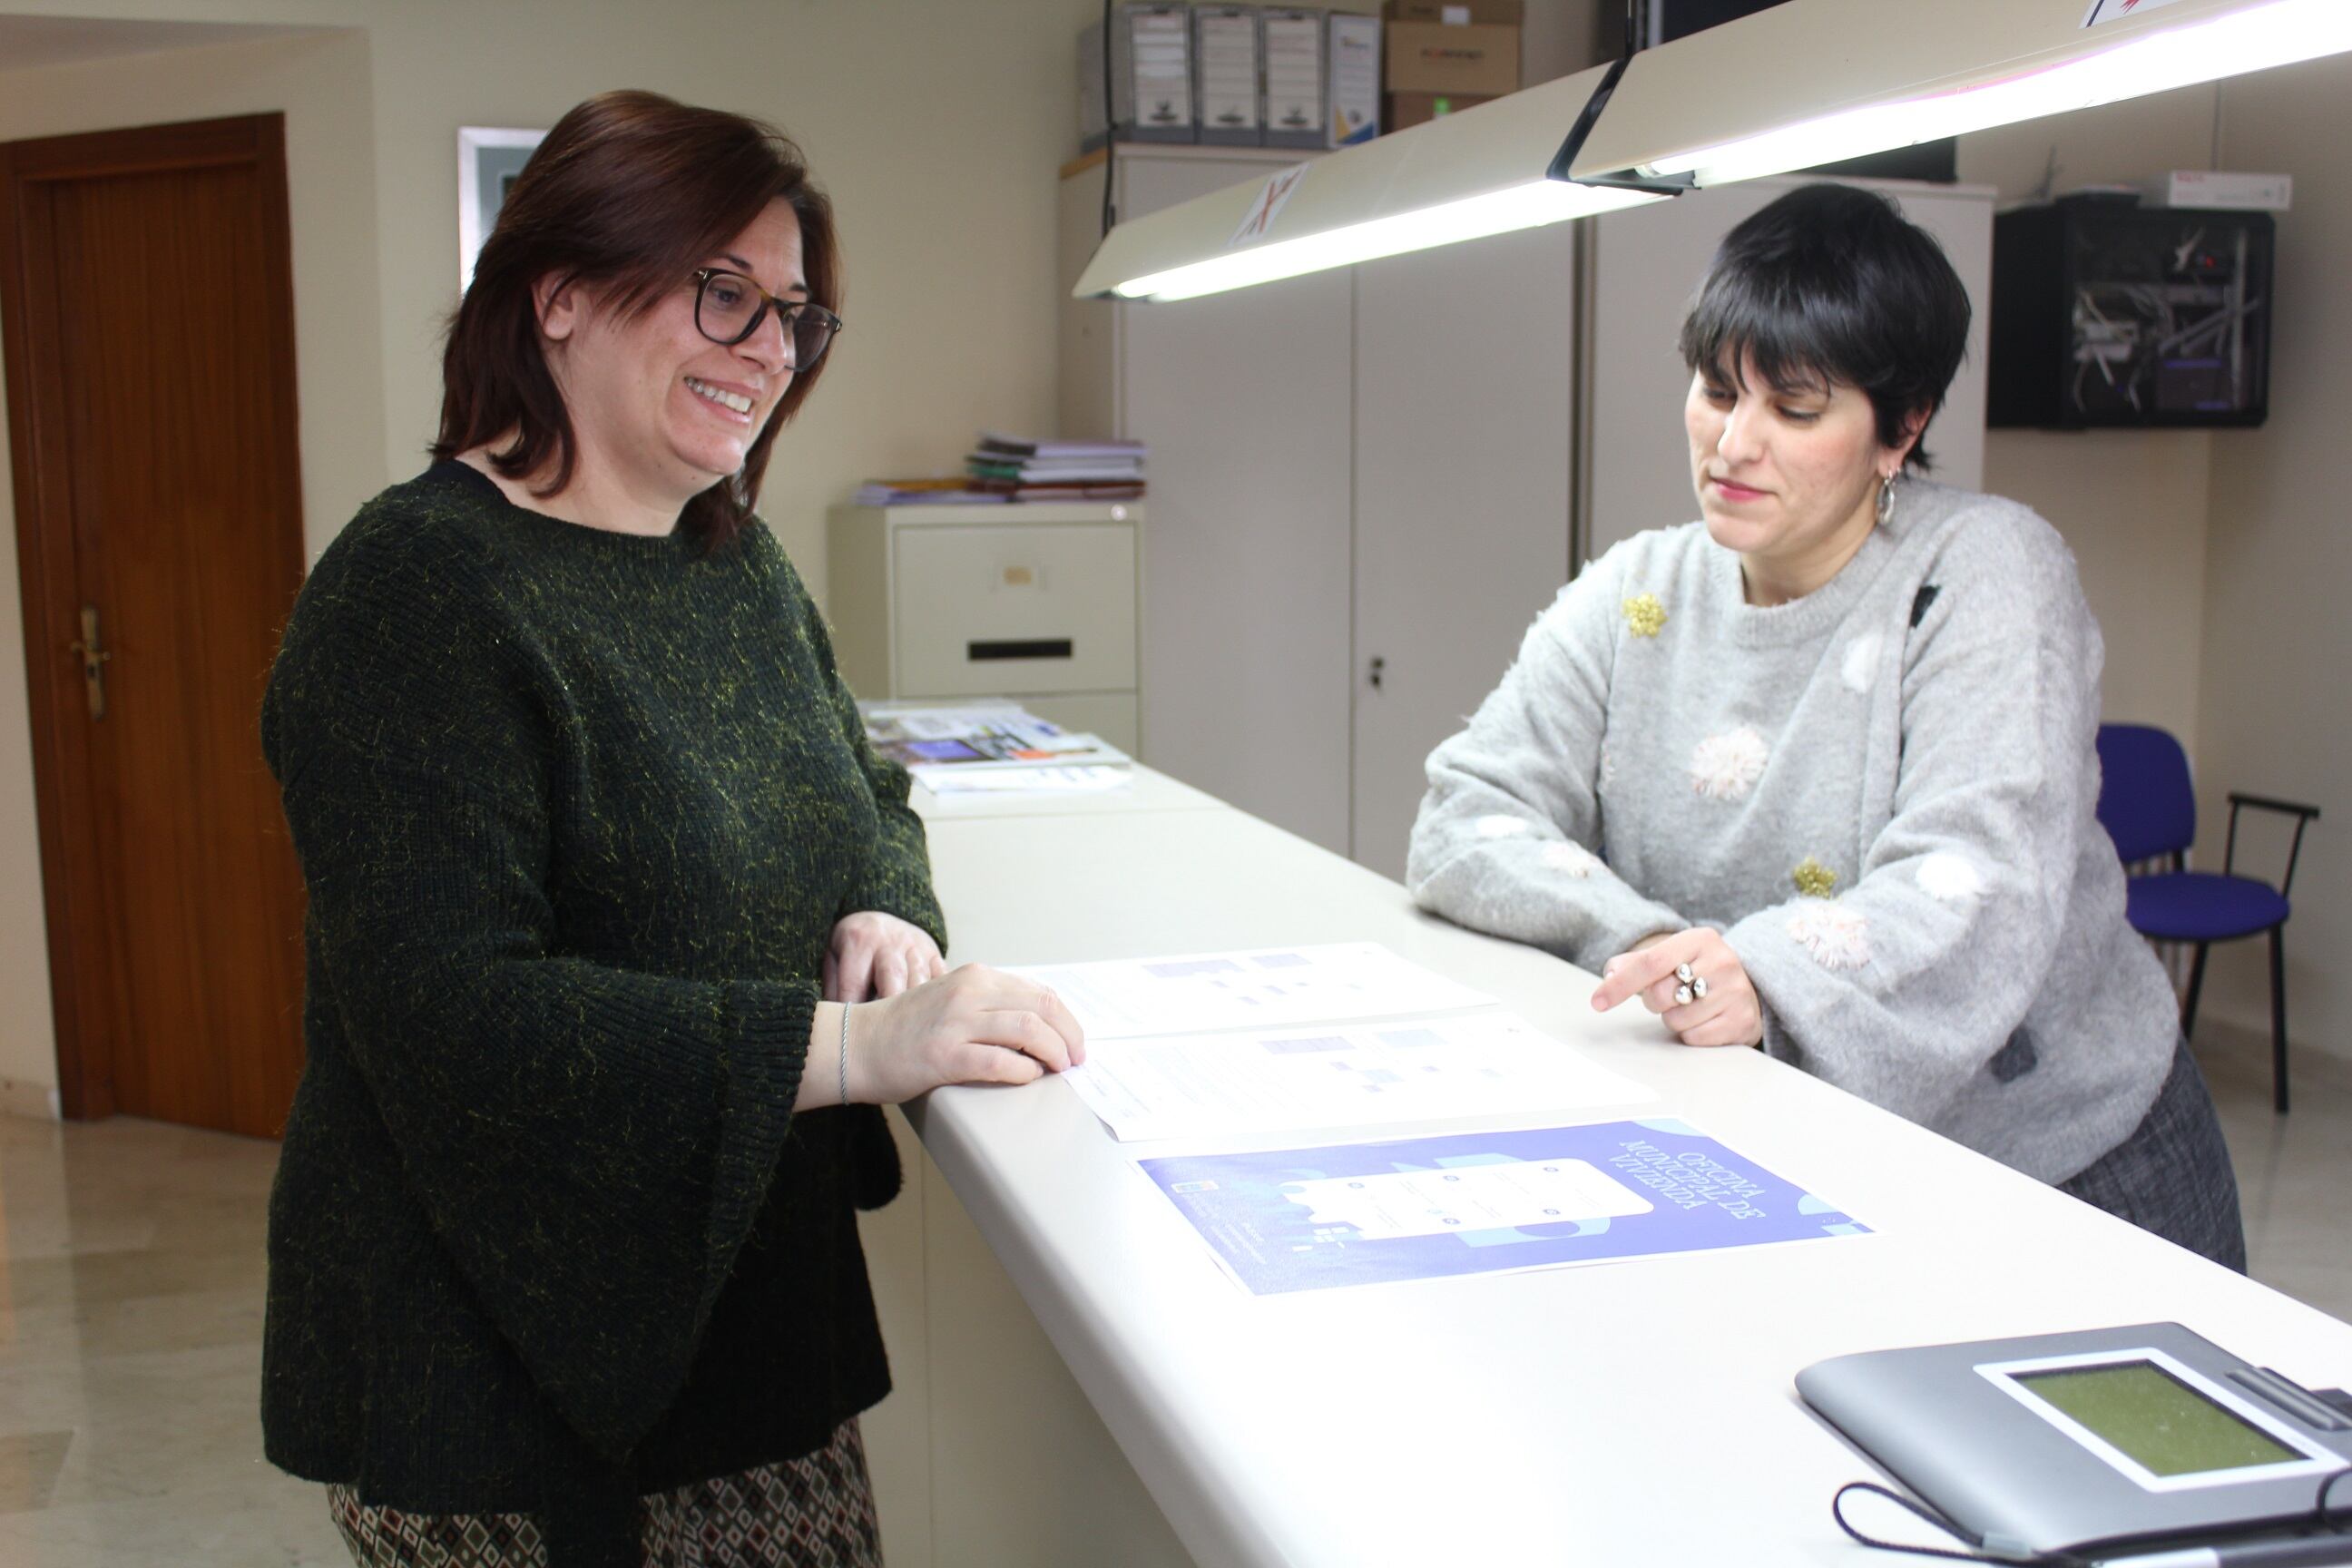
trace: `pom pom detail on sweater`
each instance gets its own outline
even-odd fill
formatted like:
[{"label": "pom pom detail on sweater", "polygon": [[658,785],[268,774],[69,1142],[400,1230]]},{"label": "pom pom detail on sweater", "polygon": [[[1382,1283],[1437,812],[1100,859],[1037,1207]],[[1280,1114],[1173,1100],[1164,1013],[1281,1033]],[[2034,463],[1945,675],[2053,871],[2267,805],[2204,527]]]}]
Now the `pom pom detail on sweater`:
[{"label": "pom pom detail on sweater", "polygon": [[1916,875],[1920,889],[1945,904],[1960,907],[1973,906],[1984,889],[1984,877],[1973,862],[1956,852],[1939,851],[1925,856],[1918,865]]},{"label": "pom pom detail on sweater", "polygon": [[1786,931],[1822,968],[1841,970],[1858,968],[1868,962],[1870,955],[1867,922],[1864,916],[1838,903],[1825,900],[1801,906],[1790,915]]},{"label": "pom pom detail on sweater", "polygon": [[1633,637],[1644,638],[1655,638],[1665,625],[1668,616],[1661,601],[1655,594],[1644,593],[1626,598],[1622,604],[1622,612],[1627,626]]},{"label": "pom pom detail on sweater", "polygon": [[1734,801],[1745,798],[1763,776],[1769,757],[1769,746],[1762,735],[1751,726],[1743,726],[1727,733],[1706,738],[1694,750],[1688,766],[1694,787],[1700,795],[1715,800]]},{"label": "pom pom detail on sweater", "polygon": [[1867,632],[1855,637],[1846,647],[1842,659],[1841,675],[1843,685],[1853,693],[1866,694],[1874,683],[1880,656],[1885,645],[1883,636],[1876,632]]},{"label": "pom pom detail on sweater", "polygon": [[1560,841],[1545,845],[1540,855],[1540,861],[1548,868],[1579,879],[1585,879],[1601,867],[1601,860],[1582,846],[1571,841]]}]

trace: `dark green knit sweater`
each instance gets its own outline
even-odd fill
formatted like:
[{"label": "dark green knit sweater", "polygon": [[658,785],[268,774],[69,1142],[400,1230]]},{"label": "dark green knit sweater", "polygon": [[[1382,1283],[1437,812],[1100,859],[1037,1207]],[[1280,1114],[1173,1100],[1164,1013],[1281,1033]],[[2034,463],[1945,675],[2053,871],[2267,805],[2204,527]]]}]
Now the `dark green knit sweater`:
[{"label": "dark green knit sweater", "polygon": [[570,524],[512,506],[473,469],[446,462],[370,502],[318,563],[290,620],[265,702],[263,734],[309,886],[307,1064],[288,1125],[271,1208],[263,1408],[268,1458],[300,1476],[356,1485],[363,1501],[423,1511],[540,1512],[556,1564],[634,1563],[634,1497],[811,1451],[889,1387],[852,1208],[887,1202],[900,1176],[879,1111],[864,1107],[793,1116],[830,927],[850,911],[886,910],[945,938],[903,772],[871,756],[817,613],[771,533],[756,522],[719,552]]}]

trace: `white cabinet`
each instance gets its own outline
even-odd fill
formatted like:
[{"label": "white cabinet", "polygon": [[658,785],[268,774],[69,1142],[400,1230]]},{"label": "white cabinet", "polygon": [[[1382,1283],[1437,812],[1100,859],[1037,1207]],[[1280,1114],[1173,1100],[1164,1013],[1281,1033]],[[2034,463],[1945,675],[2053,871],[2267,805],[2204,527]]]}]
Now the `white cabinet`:
[{"label": "white cabinet", "polygon": [[[1066,300],[1062,320],[1062,424],[1067,433],[1146,439],[1155,524],[1147,544],[1144,681],[1152,697],[1141,753],[1151,763],[1326,847],[1396,876],[1423,787],[1423,761],[1500,676],[1526,624],[1568,574],[1577,241],[1567,228],[1505,237],[1170,305]],[[1117,163],[1118,212],[1129,216],[1256,176],[1285,161],[1122,148]],[[1072,284],[1097,238],[1102,171],[1098,159],[1064,179],[1061,281]]]},{"label": "white cabinet", "polygon": [[[1385,874],[1400,875],[1428,754],[1499,680],[1524,631],[1580,562],[1630,533],[1696,517],[1681,414],[1687,380],[1675,342],[1688,300],[1724,232],[1797,183],[1795,178],[1750,182],[1591,221],[1507,235],[1171,305],[1063,301],[1061,411],[1065,433],[1146,439],[1155,526],[1147,543],[1143,681],[1151,697],[1141,753],[1156,766]],[[1940,478],[1968,488],[1981,482],[1991,191],[1881,183],[1945,247],[1979,308],[1968,361],[1927,436]],[[1115,160],[1119,215],[1131,216],[1267,173],[1288,158],[1224,150],[1129,148]],[[1066,294],[1098,238],[1103,169],[1099,158],[1065,171],[1060,282]]]},{"label": "white cabinet", "polygon": [[1130,503],[838,507],[830,513],[828,595],[839,668],[860,699],[1013,697],[1044,718],[1099,734],[1123,750],[1136,746],[1140,724],[1138,570],[1143,507]]},{"label": "white cabinet", "polygon": [[[1352,278],[1340,270],[1200,300],[1147,307],[1066,299],[1062,310],[1062,435],[1147,439],[1153,526],[1145,541],[1142,687],[1152,695],[1138,752],[1149,763],[1344,855],[1348,851]],[[1297,157],[1210,149],[1120,151],[1116,162],[1120,213],[1134,216],[1265,173]],[[1062,182],[1062,287],[1066,295],[1097,238],[1103,168],[1087,160]]]},{"label": "white cabinet", "polygon": [[1408,836],[1423,791],[1425,757],[1495,686],[1529,622],[1565,581],[1569,566],[1577,238],[1572,227],[1554,226],[1366,264],[1356,269],[1351,858],[1386,876],[1402,879]]}]

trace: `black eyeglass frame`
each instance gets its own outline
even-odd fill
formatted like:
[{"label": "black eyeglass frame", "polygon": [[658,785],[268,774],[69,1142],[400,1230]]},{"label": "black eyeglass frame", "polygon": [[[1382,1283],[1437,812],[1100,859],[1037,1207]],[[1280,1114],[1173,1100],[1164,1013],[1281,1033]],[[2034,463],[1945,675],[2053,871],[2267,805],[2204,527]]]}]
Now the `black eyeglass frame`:
[{"label": "black eyeglass frame", "polygon": [[[825,340],[805,363],[800,363],[794,343],[794,373],[805,372],[820,361],[845,323],[832,311],[812,300],[785,300],[769,292],[752,278],[728,268],[702,268],[690,274],[697,286],[694,315],[698,331],[712,342],[731,347],[746,341],[756,332],[772,310],[777,313],[789,342],[795,340],[789,311],[811,312],[826,326]],[[723,277],[739,282],[761,296],[761,303],[742,330],[732,337],[722,337],[708,330],[702,320],[704,302],[712,279]]]}]

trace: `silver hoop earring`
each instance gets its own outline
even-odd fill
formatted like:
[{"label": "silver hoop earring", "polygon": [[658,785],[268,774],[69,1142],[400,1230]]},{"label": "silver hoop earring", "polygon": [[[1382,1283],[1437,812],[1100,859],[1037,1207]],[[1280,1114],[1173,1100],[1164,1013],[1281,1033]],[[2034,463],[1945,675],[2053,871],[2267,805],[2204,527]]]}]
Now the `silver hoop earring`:
[{"label": "silver hoop earring", "polygon": [[1875,522],[1878,527],[1885,528],[1890,524],[1895,511],[1896,485],[1901,476],[1901,469],[1883,478],[1875,506]]}]

